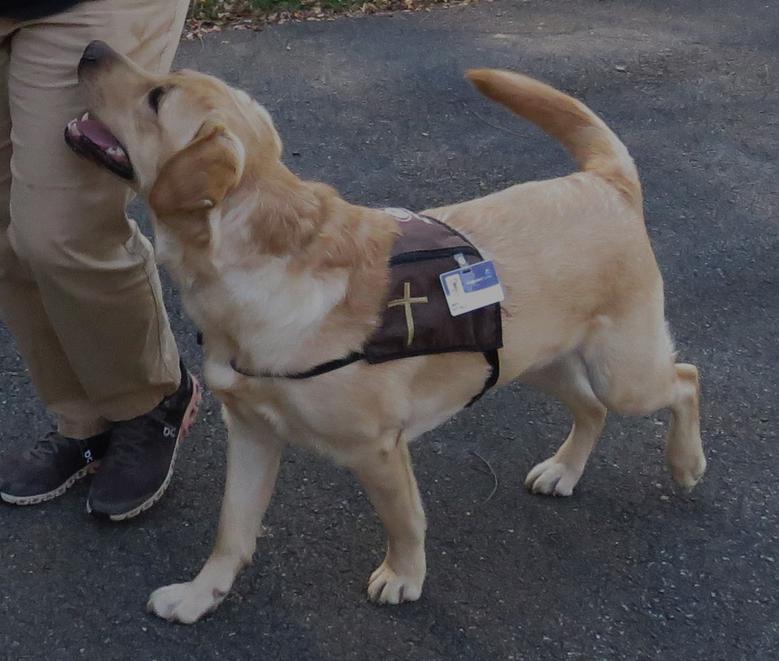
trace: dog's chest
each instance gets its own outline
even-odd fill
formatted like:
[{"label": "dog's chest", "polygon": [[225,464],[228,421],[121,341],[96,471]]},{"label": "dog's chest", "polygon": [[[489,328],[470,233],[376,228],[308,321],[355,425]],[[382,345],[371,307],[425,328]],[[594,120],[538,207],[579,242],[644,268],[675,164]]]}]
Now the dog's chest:
[{"label": "dog's chest", "polygon": [[284,368],[298,358],[297,353],[302,345],[318,332],[320,326],[330,312],[345,296],[347,284],[346,278],[331,275],[317,276],[307,273],[289,274],[281,264],[252,273],[236,272],[226,274],[223,281],[223,295],[231,297],[231,313],[239,320],[238,343],[242,353],[255,365],[263,365],[273,369]]},{"label": "dog's chest", "polygon": [[308,272],[291,272],[285,258],[268,258],[263,265],[252,268],[221,268],[217,278],[209,278],[207,283],[193,279],[189,287],[181,289],[185,306],[195,322],[207,338],[211,336],[228,336],[232,345],[239,348],[241,358],[259,369],[283,371],[300,358],[300,350],[318,331],[322,322],[346,294],[347,278],[342,273],[315,274]]}]

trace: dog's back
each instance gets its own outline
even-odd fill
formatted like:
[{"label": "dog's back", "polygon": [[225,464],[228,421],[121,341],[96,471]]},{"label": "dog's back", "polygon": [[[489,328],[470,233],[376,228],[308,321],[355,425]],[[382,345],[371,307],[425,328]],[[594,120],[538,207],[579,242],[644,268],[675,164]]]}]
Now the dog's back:
[{"label": "dog's back", "polygon": [[474,68],[466,76],[482,93],[532,122],[557,139],[573,157],[581,170],[565,177],[518,184],[490,195],[455,205],[425,211],[460,230],[496,262],[506,292],[504,330],[507,348],[503,353],[503,382],[529,369],[537,368],[580,345],[589,331],[592,319],[628,304],[636,295],[662,295],[662,283],[643,222],[641,188],[636,168],[625,146],[608,126],[581,102],[543,83],[518,73]]}]

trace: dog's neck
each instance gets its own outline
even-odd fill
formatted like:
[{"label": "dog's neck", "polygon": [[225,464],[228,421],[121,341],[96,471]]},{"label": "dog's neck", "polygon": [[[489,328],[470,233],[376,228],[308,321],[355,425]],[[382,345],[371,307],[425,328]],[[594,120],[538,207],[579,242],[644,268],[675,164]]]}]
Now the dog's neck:
[{"label": "dog's neck", "polygon": [[[161,219],[158,225],[158,254],[180,285],[185,306],[206,337],[206,348],[238,360],[249,369],[282,373],[297,371],[360,349],[378,323],[388,276],[387,260],[397,231],[394,221],[382,212],[347,204],[330,186],[302,181],[284,168],[272,178],[272,184],[238,188],[218,208],[210,210],[199,237],[184,236],[193,229]],[[269,181],[267,175],[253,181]]]}]

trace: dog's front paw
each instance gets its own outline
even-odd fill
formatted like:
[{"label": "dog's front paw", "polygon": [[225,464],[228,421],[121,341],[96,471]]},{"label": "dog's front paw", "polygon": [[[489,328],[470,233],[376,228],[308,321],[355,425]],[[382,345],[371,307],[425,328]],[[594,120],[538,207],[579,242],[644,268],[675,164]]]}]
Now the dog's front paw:
[{"label": "dog's front paw", "polygon": [[151,595],[147,604],[147,610],[168,621],[189,624],[196,622],[204,615],[214,610],[224,598],[225,594],[219,591],[198,586],[193,582],[173,584],[155,590]]},{"label": "dog's front paw", "polygon": [[368,594],[371,601],[382,604],[397,604],[407,601],[415,601],[419,599],[424,581],[424,570],[421,577],[417,577],[409,575],[401,575],[392,570],[386,559],[371,575],[368,586]]},{"label": "dog's front paw", "polygon": [[570,496],[581,475],[581,471],[573,470],[555,457],[551,457],[535,466],[529,473],[525,481],[525,486],[533,493],[558,496]]}]

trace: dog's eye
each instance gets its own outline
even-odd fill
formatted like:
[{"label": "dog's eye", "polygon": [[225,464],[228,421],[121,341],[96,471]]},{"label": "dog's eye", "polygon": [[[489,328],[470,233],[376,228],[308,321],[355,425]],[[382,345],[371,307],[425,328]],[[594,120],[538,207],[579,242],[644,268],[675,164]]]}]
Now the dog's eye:
[{"label": "dog's eye", "polygon": [[148,101],[149,105],[155,114],[157,114],[159,110],[159,106],[163,95],[166,91],[161,87],[156,87],[150,91],[148,97]]}]

